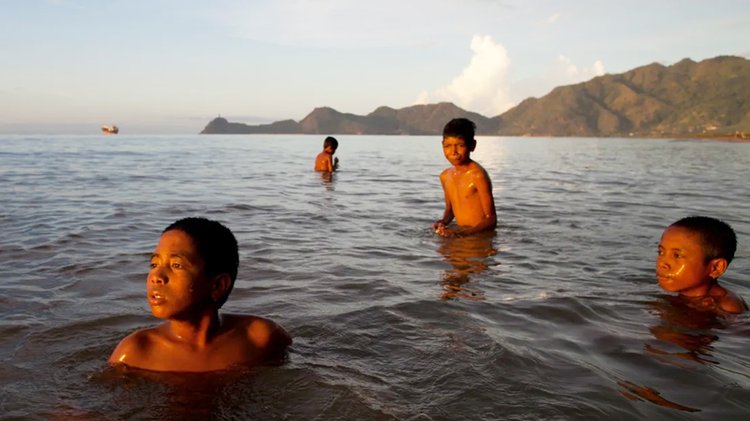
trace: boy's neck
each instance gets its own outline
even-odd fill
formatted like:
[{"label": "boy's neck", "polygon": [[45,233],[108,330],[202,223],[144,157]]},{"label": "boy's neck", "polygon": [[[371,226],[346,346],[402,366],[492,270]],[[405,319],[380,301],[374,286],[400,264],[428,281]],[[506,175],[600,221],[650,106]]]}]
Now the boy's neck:
[{"label": "boy's neck", "polygon": [[168,334],[175,340],[201,348],[207,345],[219,330],[221,323],[221,318],[216,310],[208,312],[193,320],[184,320],[172,319],[167,322],[165,326]]},{"label": "boy's neck", "polygon": [[459,170],[464,170],[472,164],[473,164],[474,161],[469,158],[465,161],[461,163],[453,165],[455,166],[453,167]]},{"label": "boy's neck", "polygon": [[708,282],[695,287],[689,290],[680,292],[680,295],[686,298],[691,300],[700,299],[709,296],[713,288],[718,287],[717,280],[713,279]]}]

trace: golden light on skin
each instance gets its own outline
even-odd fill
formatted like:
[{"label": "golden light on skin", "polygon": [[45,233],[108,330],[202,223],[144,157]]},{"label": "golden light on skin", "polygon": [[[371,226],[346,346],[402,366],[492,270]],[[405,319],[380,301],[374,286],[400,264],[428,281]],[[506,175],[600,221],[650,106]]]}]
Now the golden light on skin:
[{"label": "golden light on skin", "polygon": [[251,341],[256,344],[259,348],[264,348],[268,343],[270,339],[270,334],[271,332],[268,325],[256,320],[251,323],[249,327],[249,331],[248,335]]},{"label": "golden light on skin", "polygon": [[683,264],[675,271],[673,271],[664,275],[663,277],[671,279],[672,278],[677,277],[681,275],[685,268],[685,264]]},{"label": "golden light on skin", "polygon": [[118,361],[118,362],[123,363],[126,358],[127,354],[122,354],[124,355],[121,355]]},{"label": "golden light on skin", "polygon": [[679,269],[672,274],[671,276],[675,277],[676,276],[680,276],[684,270],[685,268],[685,264],[681,265]]},{"label": "golden light on skin", "polygon": [[659,283],[663,283],[663,287],[671,288],[674,283],[675,279],[679,278],[685,269],[685,264],[682,264],[677,270],[663,275],[663,280],[665,281]]}]

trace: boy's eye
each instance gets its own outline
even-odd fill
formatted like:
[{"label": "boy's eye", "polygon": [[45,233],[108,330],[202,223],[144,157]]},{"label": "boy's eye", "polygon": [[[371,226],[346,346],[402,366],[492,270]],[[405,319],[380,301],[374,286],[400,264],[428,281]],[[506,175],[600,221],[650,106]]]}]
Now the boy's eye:
[{"label": "boy's eye", "polygon": [[150,262],[149,266],[152,270],[153,269],[158,265],[154,262]]},{"label": "boy's eye", "polygon": [[174,262],[171,264],[172,268],[179,269],[183,268],[183,265],[181,263],[177,262]]}]

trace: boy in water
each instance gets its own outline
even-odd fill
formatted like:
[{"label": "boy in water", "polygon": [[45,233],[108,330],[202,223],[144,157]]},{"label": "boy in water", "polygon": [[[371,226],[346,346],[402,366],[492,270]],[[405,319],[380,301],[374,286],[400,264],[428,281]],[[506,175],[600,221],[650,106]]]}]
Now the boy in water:
[{"label": "boy in water", "polygon": [[234,285],[239,263],[237,242],[231,231],[220,223],[203,218],[187,218],[176,221],[164,230],[150,260],[150,270],[147,277],[147,297],[153,315],[166,321],[159,326],[136,331],[123,339],[109,358],[109,364],[120,364],[155,371],[205,372],[226,369],[234,365],[250,365],[283,360],[287,346],[293,342],[287,332],[276,323],[258,316],[219,314],[219,309],[227,299]]},{"label": "boy in water", "polygon": [[729,225],[717,219],[703,216],[691,216],[679,220],[668,227],[661,236],[656,263],[656,274],[659,285],[666,291],[678,292],[680,297],[686,300],[688,304],[698,309],[716,311],[722,313],[741,313],[748,308],[742,298],[719,285],[718,278],[723,275],[734,256],[736,248],[736,234]]},{"label": "boy in water", "polygon": [[338,147],[338,141],[332,135],[325,138],[323,146],[323,151],[318,154],[315,161],[315,171],[322,172],[326,172],[330,173],[336,170],[338,166],[338,158],[333,158],[333,156]]},{"label": "boy in water", "polygon": [[[476,127],[472,121],[464,118],[457,118],[448,122],[444,128],[442,145],[445,157],[453,165],[441,173],[440,178],[445,197],[445,210],[442,218],[434,223],[432,227],[438,235],[445,237],[470,235],[478,232],[493,230],[496,226],[496,213],[490,178],[484,168],[470,158],[470,154],[476,147],[475,131]],[[451,229],[446,226],[455,218],[459,229]]]}]

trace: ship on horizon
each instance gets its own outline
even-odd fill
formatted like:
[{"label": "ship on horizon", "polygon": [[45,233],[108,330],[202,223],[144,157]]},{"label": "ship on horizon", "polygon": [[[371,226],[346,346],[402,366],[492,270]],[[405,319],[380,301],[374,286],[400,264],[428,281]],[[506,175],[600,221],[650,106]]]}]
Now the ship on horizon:
[{"label": "ship on horizon", "polygon": [[115,125],[103,125],[101,129],[103,134],[118,134],[119,132],[119,128]]}]

